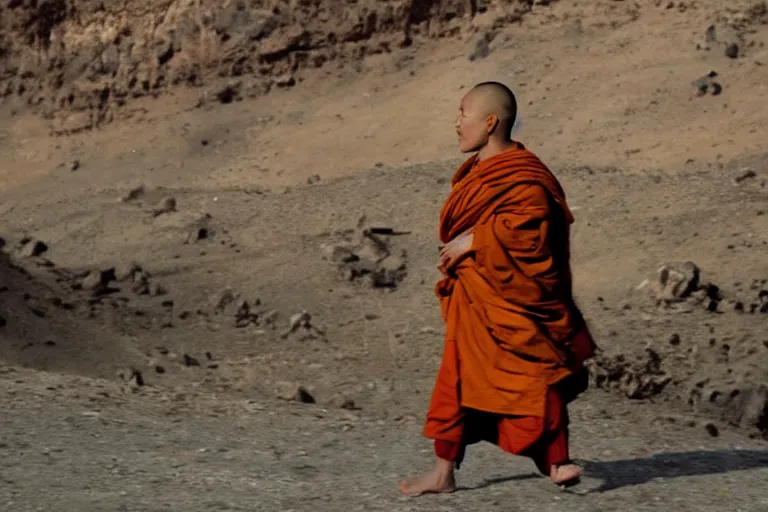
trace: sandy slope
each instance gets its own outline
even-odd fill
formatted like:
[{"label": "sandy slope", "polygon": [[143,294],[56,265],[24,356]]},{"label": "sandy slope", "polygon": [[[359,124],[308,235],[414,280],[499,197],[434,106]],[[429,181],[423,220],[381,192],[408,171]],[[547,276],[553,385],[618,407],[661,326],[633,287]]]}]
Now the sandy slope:
[{"label": "sandy slope", "polygon": [[[469,62],[473,30],[484,29],[481,15],[455,39],[422,40],[412,47],[362,60],[363,73],[305,74],[297,87],[226,105],[210,102],[196,107],[201,90],[171,89],[156,99],[132,99],[133,116],[75,135],[51,137],[51,123],[6,101],[0,131],[0,231],[10,258],[26,275],[0,259],[0,356],[8,366],[1,387],[8,404],[0,447],[10,457],[2,472],[12,510],[47,509],[49,498],[31,494],[30,473],[52,486],[60,465],[77,464],[67,488],[90,487],[87,497],[66,494],[64,510],[175,510],[182,506],[227,510],[335,510],[357,506],[383,510],[498,509],[551,499],[552,510],[614,510],[633,502],[637,511],[672,505],[678,510],[762,510],[759,482],[765,478],[765,443],[747,436],[767,427],[760,399],[768,381],[768,315],[760,313],[768,272],[768,171],[762,129],[766,121],[766,27],[753,17],[742,32],[743,56],[730,60],[720,45],[697,51],[709,23],[723,24],[727,10],[707,1],[674,8],[614,1],[535,6],[522,22],[499,30],[487,58]],[[623,379],[592,390],[577,407],[575,455],[589,461],[587,491],[609,486],[584,498],[554,493],[537,481],[514,480],[435,501],[397,502],[392,482],[429,458],[428,444],[417,437],[440,353],[442,327],[434,295],[437,214],[458,158],[451,121],[463,87],[488,78],[502,78],[519,92],[524,120],[521,136],[561,177],[575,212],[574,266],[578,299],[606,353],[600,364]],[[410,232],[389,240],[393,256],[402,257],[407,273],[393,292],[342,279],[324,247],[362,240],[358,228],[383,225]],[[661,309],[648,288],[637,289],[664,261],[695,260],[705,281],[719,285],[723,298],[712,312],[694,299]],[[525,462],[513,462],[484,447],[466,477],[469,485],[529,472]],[[124,265],[136,260],[144,270],[108,284],[115,289],[96,296],[82,285],[86,271]],[[690,82],[714,68],[723,94],[698,96]],[[15,248],[25,234],[48,243],[42,259],[20,257]],[[317,404],[284,404],[295,389],[282,381],[304,386]],[[305,309],[312,320],[283,336],[293,315]],[[176,199],[176,211],[152,214],[166,196]],[[626,399],[639,380],[645,387],[646,400]],[[81,461],[69,448],[95,450],[92,462]],[[119,200],[141,183],[146,191],[134,201]],[[94,477],[107,471],[124,478],[121,490],[110,477]],[[758,450],[751,454],[729,452],[738,446]],[[661,357],[656,368],[646,346]],[[194,490],[175,492],[180,481]],[[742,13],[749,4],[728,7]]]}]

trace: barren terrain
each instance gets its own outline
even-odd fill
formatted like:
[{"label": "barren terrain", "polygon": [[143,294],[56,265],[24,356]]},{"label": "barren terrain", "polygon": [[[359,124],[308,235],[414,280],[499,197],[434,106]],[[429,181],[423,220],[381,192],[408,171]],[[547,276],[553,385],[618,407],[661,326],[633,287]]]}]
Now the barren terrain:
[{"label": "barren terrain", "polygon": [[[13,1],[0,4],[0,393],[4,409],[0,429],[0,509],[88,511],[243,510],[521,510],[543,505],[549,510],[768,511],[768,204],[768,48],[768,11],[763,3],[584,1],[580,2],[422,1],[123,2],[119,8],[92,1]],[[592,388],[573,407],[573,453],[587,473],[582,485],[564,493],[533,476],[533,465],[486,446],[473,448],[459,475],[462,490],[454,495],[407,500],[397,495],[397,479],[429,464],[432,450],[419,434],[442,347],[443,328],[436,300],[437,215],[458,162],[453,121],[459,98],[474,82],[501,79],[519,94],[522,123],[517,136],[561,178],[576,218],[573,236],[576,295],[602,350],[591,364]]]}]

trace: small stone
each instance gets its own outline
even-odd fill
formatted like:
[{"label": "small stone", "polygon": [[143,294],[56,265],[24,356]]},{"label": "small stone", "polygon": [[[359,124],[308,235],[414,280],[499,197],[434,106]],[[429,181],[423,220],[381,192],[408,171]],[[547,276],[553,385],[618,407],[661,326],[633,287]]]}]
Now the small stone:
[{"label": "small stone", "polygon": [[468,58],[471,61],[481,60],[489,56],[491,52],[488,35],[482,33],[476,40],[475,45],[473,49]]},{"label": "small stone", "polygon": [[713,437],[718,437],[719,435],[719,430],[716,425],[710,422],[708,422],[704,426],[708,434]]},{"label": "small stone", "polygon": [[167,290],[161,285],[157,283],[154,282],[149,284],[149,295],[154,296],[152,297],[162,296],[167,294]]},{"label": "small stone", "polygon": [[47,245],[43,242],[36,239],[26,238],[22,240],[22,244],[19,250],[19,255],[26,258],[39,256],[44,253],[49,249]]},{"label": "small stone", "polygon": [[130,202],[140,198],[145,194],[145,187],[142,185],[140,185],[130,190],[124,195],[120,198],[122,202]]},{"label": "small stone", "polygon": [[148,274],[142,271],[140,271],[134,274],[133,284],[131,288],[133,292],[139,295],[148,295],[150,292],[150,283]]},{"label": "small stone", "polygon": [[196,366],[200,366],[200,364],[198,360],[194,357],[184,353],[183,358],[185,366],[189,367]]},{"label": "small stone", "polygon": [[349,410],[354,410],[358,409],[355,404],[354,400],[341,393],[336,395],[332,398],[330,404],[338,408]]},{"label": "small stone", "polygon": [[681,341],[680,336],[676,333],[675,333],[670,336],[669,343],[674,346],[676,346],[680,345]]},{"label": "small stone", "polygon": [[96,291],[108,284],[105,282],[103,273],[99,270],[93,270],[82,280],[80,284],[82,289],[85,290]]},{"label": "small stone", "polygon": [[264,314],[263,318],[263,322],[267,325],[275,326],[280,313],[276,310],[271,310]]},{"label": "small stone", "polygon": [[275,384],[275,390],[277,398],[288,401],[297,401],[303,403],[315,403],[314,397],[302,386],[297,383],[291,382],[283,381]]},{"label": "small stone", "polygon": [[739,57],[739,53],[740,49],[738,44],[734,43],[730,43],[726,46],[725,51],[725,55],[729,58],[733,59],[737,59]]},{"label": "small stone", "polygon": [[359,258],[350,247],[343,245],[327,245],[322,247],[322,251],[327,259],[335,263],[350,263],[359,260]]},{"label": "small stone", "polygon": [[311,316],[307,311],[302,311],[302,312],[292,315],[289,321],[289,331],[294,332],[300,328],[310,329],[311,325]]},{"label": "small stone", "polygon": [[2,328],[6,326],[7,324],[7,320],[2,316],[0,316],[0,328]]},{"label": "small stone", "polygon": [[130,281],[134,279],[134,275],[142,270],[138,264],[134,262],[128,262],[130,263],[121,264],[115,267],[114,274],[115,272],[115,280],[119,282]]},{"label": "small stone", "polygon": [[223,104],[229,104],[236,100],[241,99],[240,92],[240,88],[238,84],[233,85],[228,85],[216,93],[216,96],[219,102]]},{"label": "small stone", "polygon": [[72,172],[76,171],[80,168],[81,164],[80,164],[79,160],[74,160],[69,164],[69,168]]},{"label": "small stone", "polygon": [[699,287],[700,274],[700,270],[694,262],[687,261],[664,264],[658,271],[658,278],[656,284],[656,290],[658,298],[662,300],[669,301],[683,300]]},{"label": "small stone", "polygon": [[750,179],[757,177],[757,175],[754,170],[748,169],[744,169],[734,178],[734,182],[738,184]]},{"label": "small stone", "polygon": [[296,79],[292,75],[288,74],[280,77],[275,80],[276,85],[281,88],[286,88],[293,87],[296,83]]},{"label": "small stone", "polygon": [[152,211],[152,214],[156,217],[168,213],[175,212],[177,208],[177,203],[175,197],[166,197],[159,202]]},{"label": "small stone", "polygon": [[320,175],[314,174],[307,179],[307,184],[313,185],[314,184],[320,183],[321,179]]},{"label": "small stone", "polygon": [[155,368],[155,372],[159,374],[164,374],[166,371],[164,367],[160,365],[156,365]]}]

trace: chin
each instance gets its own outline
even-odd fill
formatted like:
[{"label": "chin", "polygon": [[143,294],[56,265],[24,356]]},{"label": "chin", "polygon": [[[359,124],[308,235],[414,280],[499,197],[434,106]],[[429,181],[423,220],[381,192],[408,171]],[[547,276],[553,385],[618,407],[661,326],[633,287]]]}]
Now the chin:
[{"label": "chin", "polygon": [[477,151],[480,148],[476,145],[465,143],[460,142],[459,144],[459,148],[460,152],[465,154]]}]

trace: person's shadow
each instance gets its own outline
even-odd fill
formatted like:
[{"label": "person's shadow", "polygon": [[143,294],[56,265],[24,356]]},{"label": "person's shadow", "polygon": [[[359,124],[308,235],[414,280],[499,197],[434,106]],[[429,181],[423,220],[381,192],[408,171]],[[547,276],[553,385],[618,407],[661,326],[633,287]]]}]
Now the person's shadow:
[{"label": "person's shadow", "polygon": [[603,480],[601,485],[588,493],[604,492],[627,486],[642,484],[657,478],[670,478],[718,474],[753,469],[768,468],[768,449],[764,450],[723,450],[662,453],[646,458],[609,461],[582,461],[584,476]]},{"label": "person's shadow", "polygon": [[[703,475],[722,474],[734,471],[768,468],[768,449],[764,450],[722,450],[663,453],[644,458],[609,461],[578,461],[583,468],[583,477],[603,481],[598,487],[579,494],[589,494],[606,492],[628,486],[643,484],[657,478],[671,478]],[[475,486],[460,488],[462,490],[475,490],[512,481],[519,481],[542,477],[536,474],[525,474],[491,479]]]}]

